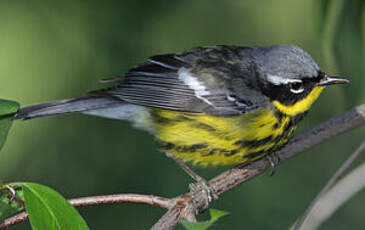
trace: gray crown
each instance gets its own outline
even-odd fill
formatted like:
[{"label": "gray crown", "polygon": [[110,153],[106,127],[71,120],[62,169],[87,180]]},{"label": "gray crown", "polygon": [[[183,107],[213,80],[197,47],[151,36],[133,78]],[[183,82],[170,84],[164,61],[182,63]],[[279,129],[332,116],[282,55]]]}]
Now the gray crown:
[{"label": "gray crown", "polygon": [[274,46],[257,48],[253,49],[251,54],[254,59],[260,75],[259,77],[263,77],[267,80],[267,76],[272,76],[279,77],[285,79],[311,78],[317,76],[320,69],[316,62],[312,59],[310,55],[298,47],[290,45],[276,45]]}]

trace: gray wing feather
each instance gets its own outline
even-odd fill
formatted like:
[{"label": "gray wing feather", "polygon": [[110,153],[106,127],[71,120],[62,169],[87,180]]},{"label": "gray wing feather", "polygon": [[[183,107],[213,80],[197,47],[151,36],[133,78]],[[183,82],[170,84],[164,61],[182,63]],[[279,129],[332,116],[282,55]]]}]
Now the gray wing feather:
[{"label": "gray wing feather", "polygon": [[[208,49],[210,53],[213,48],[205,49],[201,48],[181,54],[172,54],[153,56],[146,62],[133,68],[127,73],[123,77],[107,80],[109,82],[118,82],[117,86],[108,89],[91,92],[90,95],[105,95],[114,97],[132,104],[191,113],[208,114],[215,116],[230,116],[240,114],[248,111],[253,108],[249,98],[245,98],[245,102],[249,102],[247,105],[235,99],[233,93],[229,88],[230,70],[228,67],[223,70],[226,72],[218,71],[215,81],[220,81],[219,84],[207,87],[209,91],[209,95],[200,96],[179,77],[179,71],[183,68],[191,71],[192,76],[198,80],[203,82],[206,80],[200,76],[200,72],[207,70],[213,75],[216,67],[212,66],[210,61],[214,61],[219,69],[219,61],[225,59],[219,57],[221,49],[213,50],[215,55],[208,55],[203,53]],[[202,62],[199,58],[207,58]],[[237,72],[233,73],[237,75]]]}]

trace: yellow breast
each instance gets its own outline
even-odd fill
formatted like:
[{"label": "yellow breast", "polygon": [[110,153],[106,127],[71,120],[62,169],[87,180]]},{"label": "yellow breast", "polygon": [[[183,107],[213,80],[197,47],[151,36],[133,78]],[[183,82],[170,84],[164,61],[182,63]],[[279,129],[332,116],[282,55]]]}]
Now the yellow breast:
[{"label": "yellow breast", "polygon": [[186,161],[191,161],[196,164],[203,165],[230,165],[254,160],[266,154],[280,145],[284,144],[293,132],[294,128],[289,117],[276,114],[270,109],[261,109],[236,117],[215,117],[207,115],[195,115],[178,112],[161,110],[155,110],[151,111],[151,120],[154,125],[155,134],[161,145],[162,150]]}]

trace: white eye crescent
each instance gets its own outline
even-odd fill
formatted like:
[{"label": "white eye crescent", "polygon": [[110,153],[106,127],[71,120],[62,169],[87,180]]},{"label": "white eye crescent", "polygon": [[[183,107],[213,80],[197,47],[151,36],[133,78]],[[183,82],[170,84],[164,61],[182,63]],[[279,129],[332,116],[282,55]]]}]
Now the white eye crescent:
[{"label": "white eye crescent", "polygon": [[293,83],[295,84],[291,84],[290,87],[290,91],[295,94],[298,94],[303,92],[304,91],[304,87],[302,83]]}]

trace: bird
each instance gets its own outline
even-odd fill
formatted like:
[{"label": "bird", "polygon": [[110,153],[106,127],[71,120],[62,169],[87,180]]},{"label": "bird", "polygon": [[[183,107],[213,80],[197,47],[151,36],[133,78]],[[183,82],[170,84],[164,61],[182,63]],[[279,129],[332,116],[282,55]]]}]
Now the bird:
[{"label": "bird", "polygon": [[277,151],[287,143],[295,129],[326,86],[347,83],[347,79],[328,75],[323,72],[308,53],[295,45],[275,45],[263,47],[251,47],[226,45],[196,47],[183,52],[157,55],[150,57],[147,61],[135,66],[121,76],[102,80],[101,83],[109,83],[113,85],[90,92],[81,97],[54,101],[24,107],[19,110],[15,118],[24,120],[68,113],[80,113],[114,119],[131,121],[135,127],[152,133],[159,145],[160,150],[178,161],[181,167],[186,162],[202,166],[221,166],[252,162]]}]

